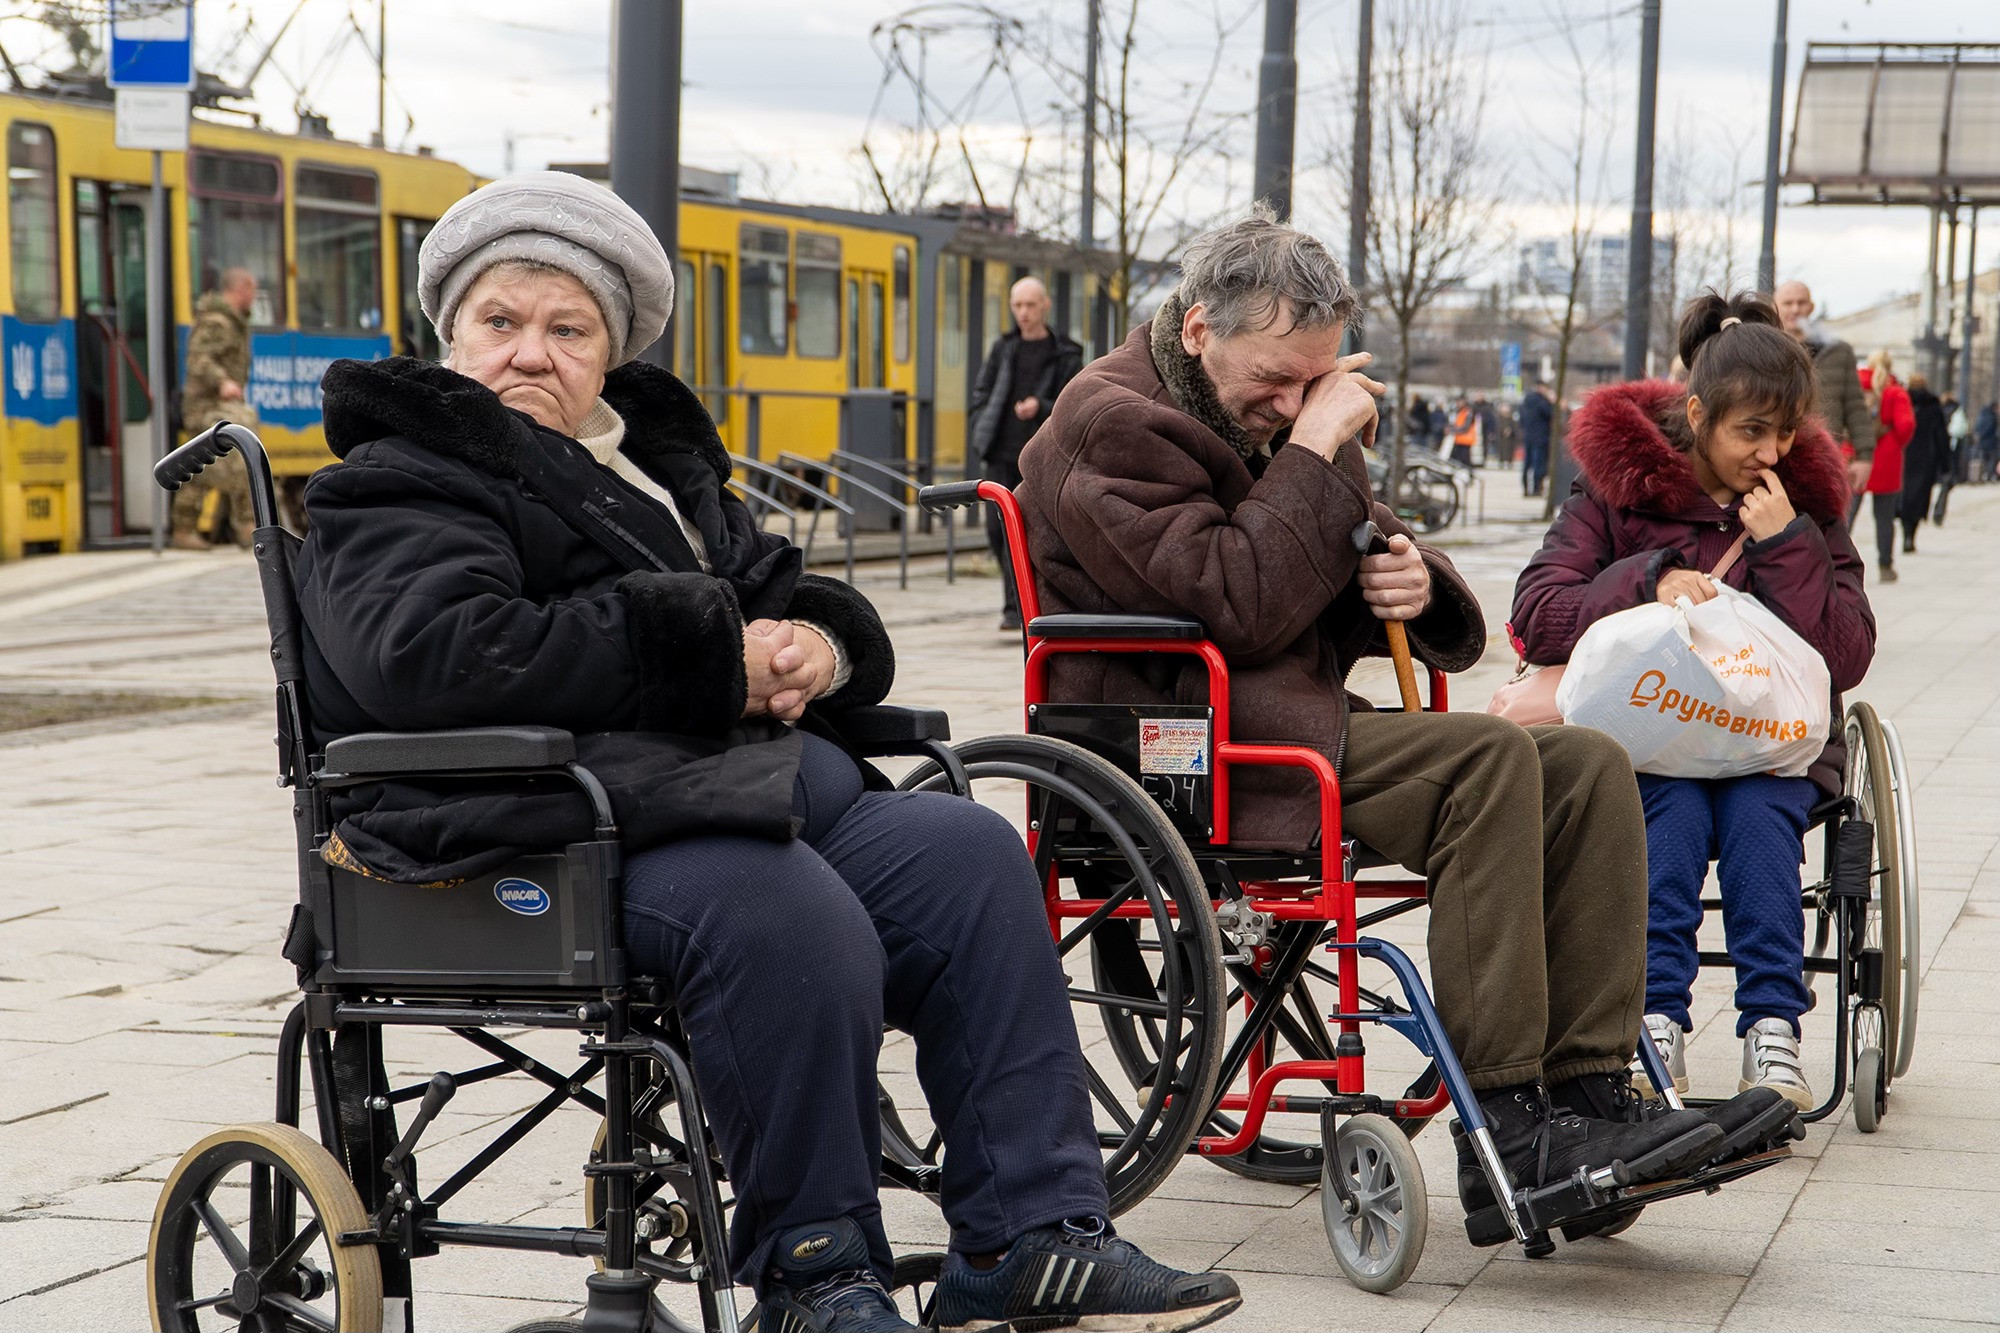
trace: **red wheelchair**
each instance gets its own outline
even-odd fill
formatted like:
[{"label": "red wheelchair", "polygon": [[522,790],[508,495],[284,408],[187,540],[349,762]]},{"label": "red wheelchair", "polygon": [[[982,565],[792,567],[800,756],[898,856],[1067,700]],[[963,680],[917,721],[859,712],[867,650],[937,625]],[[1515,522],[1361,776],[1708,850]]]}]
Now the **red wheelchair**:
[{"label": "red wheelchair", "polygon": [[[982,737],[952,747],[960,772],[928,760],[903,779],[906,789],[965,790],[1016,815],[1046,889],[1048,911],[1083,1039],[1114,1213],[1140,1202],[1190,1153],[1254,1180],[1322,1185],[1322,1211],[1336,1263],[1360,1288],[1394,1290],[1414,1273],[1427,1238],[1427,1195],[1411,1138],[1448,1107],[1462,1123],[1498,1203],[1466,1220],[1475,1244],[1520,1243],[1532,1258],[1553,1252],[1552,1230],[1571,1238],[1623,1228],[1647,1202],[1717,1185],[1790,1155],[1783,1147],[1673,1181],[1630,1185],[1619,1165],[1532,1190],[1514,1186],[1413,960],[1394,944],[1362,932],[1426,905],[1425,881],[1363,873],[1399,870],[1342,831],[1339,777],[1326,756],[1306,746],[1240,743],[1229,735],[1229,665],[1197,619],[1149,615],[1041,614],[1020,511],[1010,490],[989,481],[927,487],[921,501],[935,511],[986,501],[1001,512],[1025,620],[1025,734]],[[1179,654],[1200,657],[1208,672],[1208,702],[1198,705],[1079,705],[1049,701],[1050,663],[1065,653]],[[1321,838],[1312,854],[1245,847],[1230,840],[1230,773],[1258,765],[1307,769],[1319,783]],[[1385,1026],[1413,1044],[1428,1063],[1401,1092],[1370,1091],[1363,1031]],[[1406,643],[1390,628],[1404,708],[1421,707]],[[1285,1138],[1272,1118],[1317,1118],[1315,1138]],[[1363,963],[1386,970],[1399,996],[1362,982]],[[1447,708],[1446,678],[1429,669],[1429,708]],[[1363,523],[1356,542],[1368,550],[1381,534]],[[1658,1063],[1649,1042],[1639,1057]]]}]

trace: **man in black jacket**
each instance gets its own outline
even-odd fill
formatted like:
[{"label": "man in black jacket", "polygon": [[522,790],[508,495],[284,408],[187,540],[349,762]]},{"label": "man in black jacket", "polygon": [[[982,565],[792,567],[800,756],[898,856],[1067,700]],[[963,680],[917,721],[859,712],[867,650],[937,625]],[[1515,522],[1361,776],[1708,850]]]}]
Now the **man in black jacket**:
[{"label": "man in black jacket", "polygon": [[[1043,282],[1032,276],[1019,279],[1010,291],[1010,308],[1017,327],[995,341],[985,360],[970,403],[968,443],[983,465],[983,477],[1013,488],[1022,480],[1018,465],[1021,450],[1049,416],[1057,395],[1081,368],[1083,356],[1081,345],[1047,326],[1051,300]],[[988,509],[987,522],[988,541],[1000,565],[1004,590],[1003,616],[999,627],[1004,631],[1021,628],[1018,595],[997,510]]]},{"label": "man in black jacket", "polygon": [[1523,451],[1522,478],[1524,495],[1541,495],[1547,472],[1554,408],[1549,386],[1538,380],[1524,397],[1519,410],[1519,428]]}]

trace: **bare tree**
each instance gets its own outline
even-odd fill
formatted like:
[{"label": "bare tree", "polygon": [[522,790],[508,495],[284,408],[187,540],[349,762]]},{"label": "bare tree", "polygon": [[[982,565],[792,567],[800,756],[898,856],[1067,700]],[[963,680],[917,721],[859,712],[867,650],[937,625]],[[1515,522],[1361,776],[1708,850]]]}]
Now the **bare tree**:
[{"label": "bare tree", "polygon": [[[1553,338],[1556,349],[1553,416],[1551,421],[1548,476],[1555,478],[1563,452],[1566,429],[1565,405],[1573,349],[1582,333],[1618,320],[1623,314],[1622,292],[1613,306],[1594,298],[1585,283],[1610,207],[1608,159],[1615,121],[1613,48],[1609,40],[1588,51],[1579,38],[1580,25],[1566,5],[1557,4],[1549,10],[1561,43],[1560,53],[1546,62],[1552,81],[1566,83],[1576,91],[1573,112],[1561,132],[1540,131],[1545,196],[1567,213],[1566,228],[1557,241],[1557,267],[1552,274],[1530,264],[1526,286],[1536,296],[1545,331]],[[1552,518],[1560,498],[1553,480],[1547,487],[1544,518]],[[1627,263],[1650,263],[1650,256],[1627,255]]]},{"label": "bare tree", "polygon": [[1675,359],[1674,343],[1679,311],[1700,290],[1710,287],[1726,293],[1751,280],[1755,268],[1744,249],[1753,234],[1750,225],[1751,194],[1745,168],[1756,133],[1756,125],[1709,116],[1699,130],[1685,112],[1677,117],[1659,164],[1655,222],[1658,233],[1669,245],[1668,263],[1655,271],[1654,316],[1651,343],[1656,365],[1664,371]]},{"label": "bare tree", "polygon": [[[1437,295],[1462,282],[1488,255],[1492,243],[1486,207],[1492,195],[1481,151],[1481,125],[1487,98],[1483,56],[1464,49],[1468,18],[1460,0],[1411,0],[1387,7],[1386,25],[1374,53],[1375,136],[1367,229],[1373,301],[1395,324],[1395,407],[1391,430],[1389,497],[1392,505],[1402,492],[1413,328]],[[1345,147],[1323,150],[1319,163],[1340,185],[1343,206],[1353,210],[1351,173]]]},{"label": "bare tree", "polygon": [[[1065,6],[1060,20],[1046,3],[1017,15],[993,4],[952,1],[918,5],[876,25],[872,37],[885,72],[861,149],[873,198],[893,211],[917,211],[949,199],[975,198],[985,208],[1009,210],[1024,229],[1075,237],[1080,201],[1077,181],[1085,89],[1083,32]],[[1230,207],[1231,145],[1250,125],[1251,109],[1217,110],[1217,93],[1229,83],[1231,46],[1251,17],[1261,12],[1261,0],[1106,0],[1101,6],[1102,59],[1098,73],[1097,218],[1103,223],[1104,271],[1118,297],[1113,336],[1121,336],[1136,307],[1171,273],[1179,246]],[[910,109],[902,122],[889,114],[890,94]],[[1200,41],[1189,42],[1192,23],[1203,29]]]}]

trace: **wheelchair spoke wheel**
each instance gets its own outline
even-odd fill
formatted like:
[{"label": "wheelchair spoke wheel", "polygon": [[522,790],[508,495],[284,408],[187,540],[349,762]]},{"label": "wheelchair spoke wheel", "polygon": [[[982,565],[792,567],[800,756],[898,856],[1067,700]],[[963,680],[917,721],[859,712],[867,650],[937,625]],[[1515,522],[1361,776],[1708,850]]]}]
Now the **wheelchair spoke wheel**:
[{"label": "wheelchair spoke wheel", "polygon": [[[1116,766],[1079,746],[1040,735],[978,738],[955,747],[977,799],[1006,813],[1025,831],[1037,872],[1063,913],[1052,921],[1084,1052],[1093,1111],[1114,1215],[1141,1201],[1171,1172],[1204,1124],[1221,1055],[1223,986],[1218,935],[1206,887],[1180,836],[1144,789]],[[903,779],[904,790],[949,790],[948,780],[935,764],[925,764]]]},{"label": "wheelchair spoke wheel", "polygon": [[1894,1078],[1894,1061],[1899,1052],[1905,993],[1904,899],[1901,818],[1886,733],[1871,705],[1858,701],[1849,707],[1844,725],[1848,752],[1846,789],[1874,830],[1869,898],[1864,921],[1862,947],[1881,951],[1880,1048],[1886,1057],[1881,1071],[1884,1090]]},{"label": "wheelchair spoke wheel", "polygon": [[1898,1078],[1906,1074],[1914,1053],[1922,972],[1919,879],[1915,826],[1915,789],[1910,780],[1900,734],[1893,722],[1883,721],[1882,728],[1898,819],[1898,874],[1901,890],[1901,1003],[1898,1036],[1894,1051],[1884,1053],[1892,1057],[1891,1073]]},{"label": "wheelchair spoke wheel", "polygon": [[1428,1203],[1420,1164],[1407,1137],[1395,1122],[1381,1115],[1363,1114],[1340,1122],[1333,1144],[1327,1146],[1321,1204],[1326,1232],[1337,1263],[1356,1287],[1379,1293],[1396,1290],[1414,1273],[1424,1248],[1428,1223]]},{"label": "wheelchair spoke wheel", "polygon": [[[1313,993],[1309,983],[1314,978],[1333,985],[1334,972],[1317,963],[1310,963],[1287,991],[1262,1044],[1265,1064],[1289,1060],[1332,1060],[1335,1056],[1333,1040],[1322,1013],[1327,1006]],[[1309,1138],[1293,1138],[1280,1131],[1285,1118],[1276,1115],[1266,1120],[1267,1128],[1242,1153],[1209,1158],[1217,1167],[1243,1177],[1275,1184],[1309,1186],[1321,1181],[1325,1154],[1317,1132]],[[1234,984],[1227,998],[1231,1030],[1225,1040],[1225,1059],[1235,1049],[1234,1036],[1246,1018],[1246,996],[1260,986],[1261,978],[1245,964],[1236,963],[1229,966]],[[1232,1136],[1241,1125],[1240,1113],[1217,1112],[1211,1117],[1209,1133]],[[1278,943],[1295,931],[1323,932],[1323,926],[1311,924],[1287,926]],[[1250,1079],[1240,1076],[1226,1091],[1248,1092]],[[1311,1087],[1293,1084],[1291,1093],[1312,1095]]]},{"label": "wheelchair spoke wheel", "polygon": [[167,1333],[238,1329],[267,1333],[319,1330],[329,1333],[376,1333],[383,1317],[381,1262],[374,1244],[341,1245],[339,1235],[373,1229],[353,1185],[331,1153],[295,1128],[274,1124],[242,1124],[211,1133],[182,1156],[165,1183],[154,1218],[147,1263],[148,1296],[154,1327]]}]

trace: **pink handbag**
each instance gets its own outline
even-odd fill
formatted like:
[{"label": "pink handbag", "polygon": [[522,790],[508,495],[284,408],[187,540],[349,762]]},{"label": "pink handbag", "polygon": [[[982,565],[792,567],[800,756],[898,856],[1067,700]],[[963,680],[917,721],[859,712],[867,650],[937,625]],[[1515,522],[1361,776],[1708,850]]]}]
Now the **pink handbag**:
[{"label": "pink handbag", "polygon": [[[1523,726],[1558,724],[1564,720],[1556,704],[1557,691],[1566,667],[1563,663],[1534,670],[1518,655],[1515,677],[1495,691],[1485,710],[1489,714],[1505,718]],[[1719,583],[1738,559],[1748,538],[1747,531],[1740,534],[1710,573],[1710,579]]]}]

